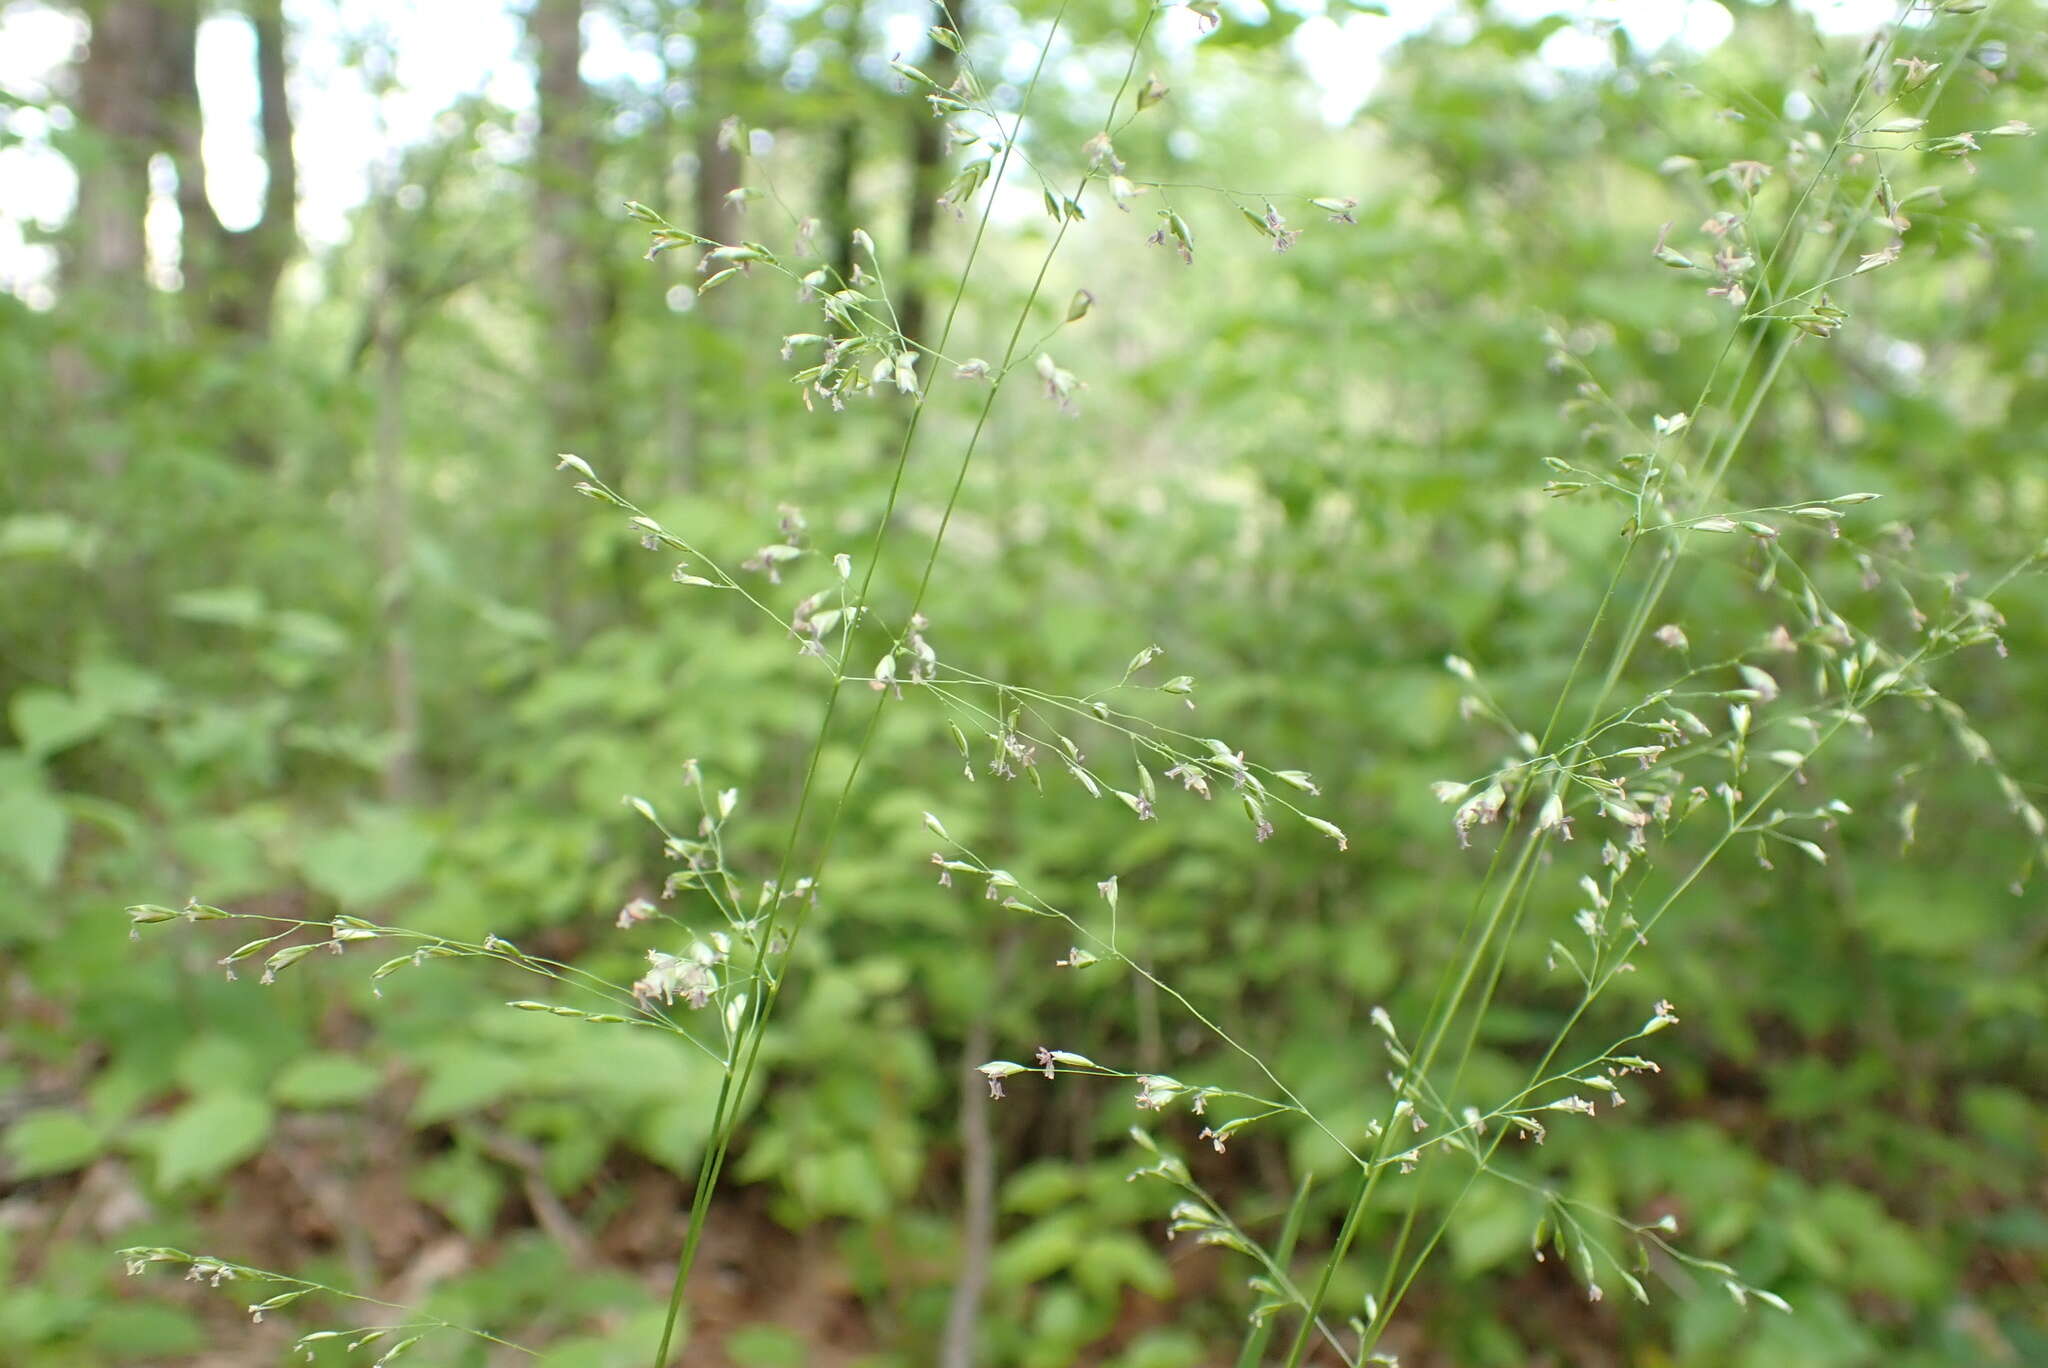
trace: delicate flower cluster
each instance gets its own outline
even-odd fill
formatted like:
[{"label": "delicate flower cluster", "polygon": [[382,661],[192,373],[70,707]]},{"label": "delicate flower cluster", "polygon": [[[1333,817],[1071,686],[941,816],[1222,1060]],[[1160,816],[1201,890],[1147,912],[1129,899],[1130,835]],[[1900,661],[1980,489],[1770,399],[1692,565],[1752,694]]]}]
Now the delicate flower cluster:
[{"label": "delicate flower cluster", "polygon": [[731,940],[724,932],[714,932],[707,938],[694,940],[682,955],[674,955],[650,949],[647,953],[650,968],[630,986],[635,1004],[645,1009],[655,1004],[671,1005],[680,998],[691,1009],[702,1009],[720,989],[717,967],[729,959]]},{"label": "delicate flower cluster", "polygon": [[[1140,1074],[1137,1079],[1139,1090],[1135,1100],[1141,1110],[1163,1111],[1168,1105],[1193,1091],[1172,1077],[1162,1075]],[[1204,1110],[1204,1099],[1197,1093],[1193,1105],[1198,1115]]]},{"label": "delicate flower cluster", "polygon": [[[870,688],[878,692],[893,689],[901,697],[901,681],[915,685],[929,683],[937,676],[938,656],[925,635],[930,623],[921,613],[913,614],[908,631],[876,664],[868,681]],[[910,663],[907,673],[899,677],[898,661],[899,655],[908,657]]]}]

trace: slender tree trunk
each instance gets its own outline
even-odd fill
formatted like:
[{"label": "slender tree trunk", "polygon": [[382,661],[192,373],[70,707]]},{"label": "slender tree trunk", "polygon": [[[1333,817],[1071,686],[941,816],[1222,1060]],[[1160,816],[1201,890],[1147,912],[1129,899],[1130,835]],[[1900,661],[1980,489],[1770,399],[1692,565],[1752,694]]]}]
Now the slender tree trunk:
[{"label": "slender tree trunk", "polygon": [[[662,401],[663,448],[667,457],[662,477],[669,491],[679,491],[691,484],[696,418],[693,389],[688,367],[674,363],[664,352],[658,360]],[[689,71],[671,55],[671,46],[663,44],[663,94],[660,120],[649,141],[655,160],[648,184],[658,188],[661,198],[656,203],[666,209],[684,202],[691,192],[683,155],[688,131],[675,116],[671,93],[684,87]],[[685,253],[671,251],[653,263],[665,290],[689,287],[683,278],[688,266]],[[666,0],[655,10],[663,32],[674,32],[682,23],[676,0]]]},{"label": "slender tree trunk", "polygon": [[[922,101],[915,101],[911,134],[911,167],[904,250],[906,284],[899,301],[898,317],[903,333],[912,340],[930,344],[937,339],[927,337],[928,280],[933,278],[931,256],[937,212],[937,196],[942,192],[947,141],[945,120],[934,118]],[[956,54],[935,45],[921,65],[926,72],[943,85],[955,79],[960,69]],[[968,37],[969,13],[966,0],[953,0],[950,14],[963,41]],[[947,6],[933,4],[931,18],[933,25],[948,22]]]},{"label": "slender tree trunk", "polygon": [[[431,227],[421,214],[402,213],[398,202],[403,165],[395,158],[380,169],[371,195],[380,263],[351,367],[364,366],[373,408],[370,502],[378,564],[386,711],[393,739],[382,776],[385,799],[398,804],[418,798],[423,782],[424,710],[415,653],[411,500],[407,469],[406,406],[407,350],[423,322],[472,276],[470,262],[431,251]],[[412,168],[427,205],[434,204],[456,154],[451,146]]]},{"label": "slender tree trunk", "polygon": [[747,17],[744,0],[699,0],[694,82],[695,106],[694,147],[697,168],[693,192],[693,230],[723,243],[737,239],[739,206],[727,197],[741,182],[741,151],[738,141],[736,102],[748,55]]},{"label": "slender tree trunk", "polygon": [[382,775],[384,797],[393,803],[409,801],[417,795],[421,709],[409,615],[411,593],[409,500],[404,471],[404,339],[397,317],[399,303],[388,283],[374,342],[376,358],[374,460],[375,498],[384,639],[386,705],[394,740]]},{"label": "slender tree trunk", "polygon": [[592,102],[580,75],[584,0],[537,0],[527,23],[538,50],[539,126],[535,154],[536,270],[546,337],[541,351],[547,370],[542,378],[553,449],[609,459],[613,453],[597,451],[604,438],[600,392],[605,370],[607,306],[595,230],[598,223],[597,157]]},{"label": "slender tree trunk", "polygon": [[[286,29],[281,0],[246,0],[255,38],[259,120],[267,180],[261,217],[247,229],[229,230],[219,219],[206,192],[202,117],[195,68],[202,0],[142,0],[148,21],[128,19],[135,0],[109,0],[97,21],[113,39],[131,22],[147,32],[148,50],[135,62],[134,97],[143,105],[129,119],[144,140],[138,143],[145,180],[149,155],[162,151],[175,167],[181,224],[179,312],[201,346],[252,364],[222,368],[219,392],[207,395],[204,402],[225,409],[230,444],[251,466],[269,465],[274,449],[258,354],[268,336],[278,282],[298,243],[296,228],[297,170],[287,92]],[[133,231],[140,242],[144,206],[133,206]]]},{"label": "slender tree trunk", "polygon": [[148,203],[150,158],[159,151],[171,156],[178,173],[178,202],[183,225],[181,265],[193,320],[259,338],[267,334],[277,280],[296,247],[297,170],[287,90],[286,28],[281,0],[247,0],[256,39],[256,71],[267,182],[262,217],[251,228],[231,232],[221,224],[206,195],[195,62],[200,0],[100,0],[86,7],[92,35],[79,71],[79,111],[82,123],[79,202],[66,286],[141,296],[146,256],[143,222]]},{"label": "slender tree trunk", "polygon": [[256,38],[256,59],[260,105],[260,131],[267,176],[261,219],[252,227],[232,235],[231,248],[239,263],[239,291],[226,302],[233,307],[215,313],[215,322],[257,339],[268,337],[279,279],[299,244],[295,221],[298,187],[293,120],[287,93],[286,27],[281,0],[250,0],[250,17]]},{"label": "slender tree trunk", "polygon": [[144,295],[146,254],[143,225],[148,199],[148,164],[157,144],[157,49],[161,15],[151,0],[100,0],[86,8],[92,35],[78,70],[78,112],[82,126],[77,137],[78,198],[72,239],[65,263],[65,285],[69,291],[91,293],[136,306]]},{"label": "slender tree trunk", "polygon": [[854,263],[851,233],[857,225],[853,197],[853,184],[860,152],[862,124],[858,117],[849,117],[839,122],[832,131],[828,157],[820,187],[820,215],[824,231],[831,235],[828,262],[838,280],[850,280]]},{"label": "slender tree trunk", "polygon": [[995,1161],[988,1109],[990,1099],[976,1068],[990,1057],[990,1024],[984,1011],[970,1024],[960,1065],[959,1125],[962,1149],[962,1208],[960,1264],[951,1294],[939,1358],[940,1368],[972,1368],[977,1361],[981,1308],[986,1289],[994,1237]]},{"label": "slender tree trunk", "polygon": [[[533,164],[535,199],[534,263],[542,334],[539,349],[540,391],[546,413],[548,453],[578,453],[601,463],[612,478],[633,482],[626,451],[614,448],[604,402],[612,309],[604,261],[612,245],[605,240],[598,185],[597,109],[580,73],[586,0],[535,0],[527,21],[537,60],[538,125]],[[556,583],[550,594],[552,614],[556,622],[569,625],[572,604],[564,586]],[[558,559],[570,554],[571,534],[567,524],[559,522],[551,536],[551,555]]]},{"label": "slender tree trunk", "polygon": [[839,57],[842,70],[838,82],[846,112],[830,130],[827,157],[819,188],[820,217],[831,244],[827,261],[839,280],[850,279],[853,265],[852,230],[858,225],[854,199],[854,184],[860,156],[865,112],[858,97],[862,84],[858,71],[861,38],[865,27],[864,4],[855,0],[842,31]]},{"label": "slender tree trunk", "polygon": [[[938,1368],[973,1368],[978,1361],[982,1310],[990,1277],[996,1233],[997,1150],[990,1123],[990,1097],[977,1067],[991,1057],[992,1000],[979,1005],[967,1031],[960,1068],[959,1122],[962,1152],[962,1207],[960,1263],[950,1297]],[[994,981],[1003,982],[1011,972],[1022,940],[1014,927],[1004,929],[992,956],[984,942],[981,953],[992,960]]]},{"label": "slender tree trunk", "polygon": [[[744,130],[738,107],[750,51],[745,0],[698,0],[692,75],[693,113],[691,136],[695,167],[692,179],[690,229],[723,244],[743,238],[740,204],[730,193],[741,185]],[[693,407],[691,467],[701,476],[713,472],[715,452],[744,441],[731,409],[717,401],[744,363],[744,354],[732,343],[745,292],[727,289],[697,297],[688,334],[691,345],[683,361],[687,383],[699,398]],[[701,277],[685,277],[691,289]]]},{"label": "slender tree trunk", "polygon": [[[149,202],[151,158],[166,146],[164,118],[169,68],[162,56],[182,18],[175,0],[91,0],[83,8],[90,25],[89,43],[77,67],[79,126],[66,147],[79,177],[76,209],[60,274],[69,316],[80,321],[79,336],[54,347],[49,362],[53,388],[65,418],[96,413],[118,401],[97,340],[147,331],[152,306],[144,225]],[[118,443],[96,443],[85,457],[100,478],[117,478],[127,466],[127,451]]]},{"label": "slender tree trunk", "polygon": [[267,184],[259,219],[247,229],[231,230],[222,223],[207,194],[195,61],[199,11],[195,0],[160,0],[163,78],[166,95],[161,114],[162,135],[178,166],[178,200],[182,224],[182,274],[187,313],[196,328],[258,343],[269,337],[277,287],[284,268],[298,247],[295,218],[298,176],[287,87],[287,33],[281,0],[248,0],[248,15],[255,37],[260,132]]}]

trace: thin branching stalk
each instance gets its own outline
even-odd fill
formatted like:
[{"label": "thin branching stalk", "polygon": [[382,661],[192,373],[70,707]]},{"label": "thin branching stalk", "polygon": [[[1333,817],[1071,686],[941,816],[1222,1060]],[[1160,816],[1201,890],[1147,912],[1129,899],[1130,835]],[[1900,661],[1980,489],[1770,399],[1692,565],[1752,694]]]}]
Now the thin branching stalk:
[{"label": "thin branching stalk", "polygon": [[[1470,924],[1459,956],[1426,1021],[1423,1048],[1405,1078],[1425,1081],[1484,961],[1491,960],[1453,1065],[1449,1092],[1454,1094],[1504,972],[1508,950],[1521,921],[1550,833],[1540,829],[1519,833],[1520,813],[1512,814],[1479,895],[1486,910],[1475,944]],[[1477,1161],[1474,1171],[1412,1260],[1403,1262],[1422,1204],[1421,1188],[1414,1190],[1386,1260],[1371,1320],[1358,1350],[1361,1360],[1378,1343],[1408,1287],[1449,1226],[1463,1195],[1489,1167],[1489,1160],[1509,1131],[1501,1129]],[[1672,528],[1613,648],[1580,734],[1587,737],[1647,632],[1686,545]],[[1801,334],[1785,327],[1777,332],[1761,372],[1716,440],[1701,485],[1701,502],[1711,500]],[[1805,184],[1759,273],[1764,282],[1788,242],[1796,241],[1804,208],[1856,131],[1857,112],[1891,53],[1897,26],[1869,54],[1827,156]],[[1612,574],[1549,718],[1539,749],[1552,755],[1555,732],[1644,531],[1639,521]],[[1389,1126],[1343,1225],[1308,1308],[1318,1310],[1376,1192],[1386,1153],[1396,1142]],[[1651,923],[1662,915],[1792,776],[1782,774],[1714,844],[1652,915]],[[1586,992],[1531,1073],[1540,1080],[1584,1014],[1625,962],[1618,959]],[[1692,411],[1700,412],[1712,396],[1723,363],[1757,313],[1748,313],[1734,326]],[[1824,281],[1834,278],[1851,239],[1840,234],[1819,273]],[[1519,837],[1520,848],[1497,892],[1488,900],[1503,849]],[[1311,1325],[1303,1323],[1286,1362],[1295,1368],[1306,1349]],[[1757,330],[1741,369],[1749,370],[1766,342],[1766,332]],[[1561,748],[1563,769],[1586,748],[1583,739]],[[1810,748],[1817,752],[1844,724],[1839,718]],[[1844,188],[1838,175],[1832,178],[1827,214]],[[1926,95],[1929,108],[1942,92],[1938,81]]]}]

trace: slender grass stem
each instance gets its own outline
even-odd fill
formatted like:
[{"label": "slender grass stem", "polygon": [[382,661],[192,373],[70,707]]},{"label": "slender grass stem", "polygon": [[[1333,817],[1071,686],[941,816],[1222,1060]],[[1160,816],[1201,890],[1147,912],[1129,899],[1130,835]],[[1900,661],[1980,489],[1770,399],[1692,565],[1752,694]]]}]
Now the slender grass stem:
[{"label": "slender grass stem", "polygon": [[[733,1056],[723,1077],[664,1322],[655,1368],[667,1364],[687,1282],[745,1096],[756,1074],[767,1022],[787,976],[768,964],[787,965],[801,931],[804,907],[800,900],[779,956],[774,949],[782,902],[795,891],[789,883],[838,699],[847,679],[843,672],[835,672],[781,859],[767,923],[762,933],[762,960]],[[924,566],[909,618],[916,620],[979,442],[1016,349],[1069,225],[1063,220],[1011,331],[1001,372],[993,381],[963,455]],[[885,688],[871,712],[811,864],[810,888],[818,887],[839,824],[872,743],[888,694]],[[860,602],[867,602],[888,535],[929,386],[920,388],[900,449],[887,500],[863,575]],[[1018,139],[1007,139],[967,262],[961,271],[935,351],[943,354],[963,300],[998,191]],[[1053,19],[1018,107],[1016,122],[1020,129],[1067,10],[1064,3]],[[1103,124],[1108,127],[1129,86],[1152,19],[1149,11],[1133,43],[1131,58]],[[1086,176],[1074,197],[1085,191]]]},{"label": "slender grass stem", "polygon": [[[1528,902],[1537,857],[1546,843],[1545,832],[1527,832],[1504,889],[1490,895],[1499,851],[1480,890],[1479,905],[1490,907],[1475,944],[1468,925],[1447,995],[1441,988],[1426,1020],[1423,1048],[1405,1077],[1427,1079],[1445,1037],[1460,1014],[1481,960],[1491,960],[1482,990],[1455,1061],[1446,1095],[1454,1094],[1503,975],[1509,948]],[[1611,652],[1578,741],[1564,749],[1571,764],[1619,682],[1667,590],[1684,548],[1675,531],[1664,531],[1665,542]],[[1742,445],[1785,364],[1798,335],[1788,329],[1778,337],[1739,411],[1713,444],[1700,495],[1709,500]],[[1448,1211],[1401,1276],[1402,1260],[1421,1211],[1422,1193],[1418,1185],[1400,1223],[1380,1282],[1381,1294],[1361,1354],[1374,1346],[1417,1272],[1448,1227]],[[1759,273],[1768,284],[1771,269],[1795,238],[1800,219],[1813,193],[1824,180],[1890,50],[1891,36],[1869,54],[1827,157],[1806,182]],[[1555,703],[1539,748],[1546,755],[1553,750],[1557,726],[1628,563],[1625,549]],[[1373,1199],[1381,1169],[1370,1170],[1340,1232],[1308,1309],[1310,1321],[1321,1309],[1335,1265],[1347,1256],[1364,1211]],[[1609,983],[1621,960],[1595,982],[1545,1054],[1538,1076],[1562,1047],[1592,999]],[[1728,335],[1694,408],[1701,409],[1717,384],[1721,368],[1748,320],[1745,316]],[[1848,234],[1839,234],[1820,276],[1831,279],[1848,247]],[[1296,1368],[1307,1345],[1307,1320],[1286,1362]],[[1755,333],[1741,370],[1748,371],[1764,344],[1764,333]],[[1516,814],[1510,814],[1500,849],[1517,836]],[[1673,894],[1684,891],[1705,867],[1703,862]],[[1837,178],[1830,197],[1842,192]],[[1726,837],[1708,855],[1719,854]],[[1629,551],[1642,534],[1630,537]]]}]

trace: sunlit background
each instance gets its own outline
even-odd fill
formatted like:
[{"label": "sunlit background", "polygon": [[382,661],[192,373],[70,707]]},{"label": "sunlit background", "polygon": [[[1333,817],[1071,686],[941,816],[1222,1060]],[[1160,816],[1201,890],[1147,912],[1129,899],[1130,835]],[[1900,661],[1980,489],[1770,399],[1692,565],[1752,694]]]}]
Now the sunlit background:
[{"label": "sunlit background", "polygon": [[[297,216],[308,243],[328,247],[342,240],[379,161],[420,140],[458,97],[477,94],[511,111],[531,113],[533,77],[521,54],[520,6],[468,0],[290,0],[296,144],[307,165],[322,168],[304,187]],[[0,8],[0,92],[21,103],[7,111],[6,142],[0,145],[0,284],[41,308],[50,305],[56,252],[40,239],[63,224],[76,198],[75,176],[50,139],[73,123],[62,69],[86,38],[81,15],[38,0],[11,0]],[[225,11],[206,16],[199,28],[196,72],[205,121],[206,192],[226,226],[242,229],[258,217],[264,172],[257,140],[253,34],[245,17]],[[1407,35],[1455,17],[1451,0],[1401,0],[1377,15],[1311,3],[1287,8],[1312,16],[1288,38],[1288,51],[1313,86],[1322,117],[1341,124],[1372,94],[1386,51]],[[1724,40],[1733,21],[1719,0],[1640,0],[1573,5],[1514,0],[1495,9],[1523,21],[1555,13],[1618,21],[1643,50],[1704,51]],[[619,14],[595,7],[584,20],[583,77],[595,86],[626,86],[655,97],[673,77],[663,58],[687,61],[688,38],[622,23]],[[870,78],[885,80],[887,56],[920,45],[926,17],[913,3],[867,6],[876,33],[863,65]],[[783,15],[805,15],[830,6],[775,3],[762,6],[757,32],[765,52],[787,62],[789,82],[799,87],[816,62],[795,51]],[[1803,0],[1824,32],[1870,32],[1897,8],[1883,0]],[[1553,32],[1537,54],[1543,62],[1568,70],[1611,61],[1610,46],[1580,26]],[[169,188],[159,188],[164,206],[152,221],[152,253],[162,271],[175,261],[177,226]],[[1189,16],[1162,28],[1163,48],[1184,53],[1200,26]],[[515,161],[525,155],[529,118],[491,154]],[[1251,0],[1225,5],[1233,21],[1259,23],[1264,6]],[[372,80],[359,56],[372,47],[390,83]],[[998,5],[987,22],[999,31],[1018,24],[1013,11]],[[687,90],[678,85],[672,102],[686,102]]]}]

